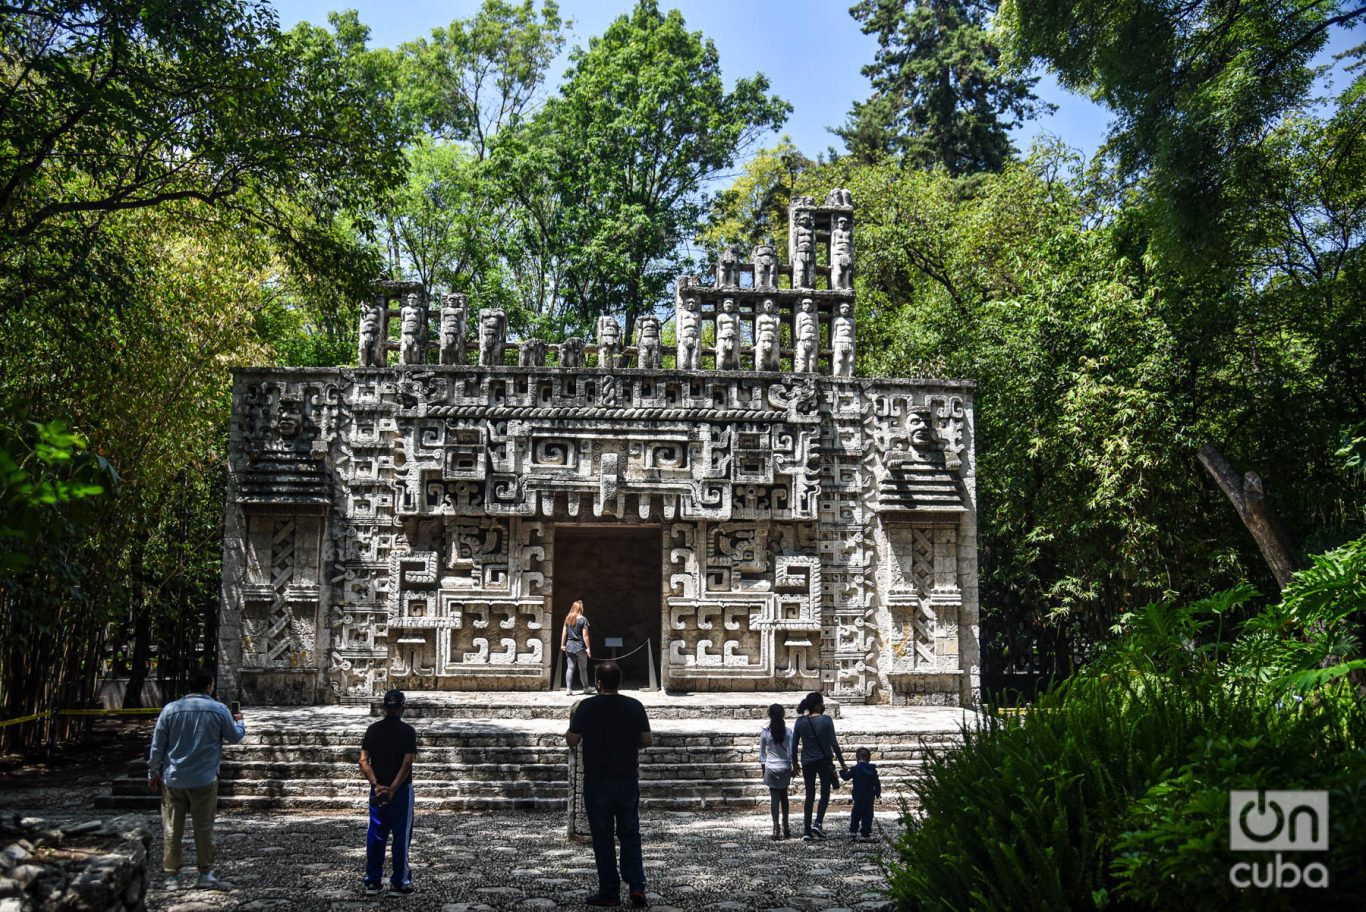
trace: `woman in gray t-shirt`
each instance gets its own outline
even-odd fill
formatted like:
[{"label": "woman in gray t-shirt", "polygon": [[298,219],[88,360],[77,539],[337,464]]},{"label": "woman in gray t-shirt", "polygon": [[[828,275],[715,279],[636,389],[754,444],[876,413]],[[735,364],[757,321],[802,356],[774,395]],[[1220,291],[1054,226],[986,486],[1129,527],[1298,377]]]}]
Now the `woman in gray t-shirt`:
[{"label": "woman in gray t-shirt", "polygon": [[588,619],[583,615],[583,602],[577,599],[571,606],[562,629],[561,648],[566,658],[566,686],[568,695],[574,694],[574,673],[577,668],[580,686],[585,693],[592,693],[592,684],[588,675],[588,662],[591,657],[591,642]]},{"label": "woman in gray t-shirt", "polygon": [[[828,806],[831,787],[839,785],[834,770],[834,760],[838,759],[842,771],[846,765],[836,737],[833,721],[825,714],[825,706],[821,692],[811,692],[802,700],[797,709],[799,716],[794,726],[794,773],[799,765],[804,783],[804,840],[824,839],[823,820]],[[820,782],[820,798],[813,824],[812,814],[817,778]]]}]

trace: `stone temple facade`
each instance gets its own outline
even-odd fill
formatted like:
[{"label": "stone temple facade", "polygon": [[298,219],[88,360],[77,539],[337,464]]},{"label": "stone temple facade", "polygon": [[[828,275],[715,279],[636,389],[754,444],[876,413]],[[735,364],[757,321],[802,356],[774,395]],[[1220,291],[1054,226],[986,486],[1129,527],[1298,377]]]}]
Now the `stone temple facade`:
[{"label": "stone temple facade", "polygon": [[654,315],[639,319],[633,345],[612,317],[600,320],[597,340],[507,342],[504,314],[484,309],[471,321],[461,295],[430,302],[419,285],[385,284],[361,317],[358,368],[235,370],[225,537],[220,692],[253,703],[360,702],[395,685],[410,690],[548,690],[561,680],[560,626],[571,601],[584,600],[597,657],[620,655],[629,686],[646,683],[650,671],[670,691],[825,691],[847,702],[955,705],[977,702],[979,664],[972,384],[961,381],[854,377],[853,208],[847,191],[835,190],[822,204],[805,197],[793,201],[787,263],[770,246],[724,253],[710,280],[680,278],[671,335]]}]

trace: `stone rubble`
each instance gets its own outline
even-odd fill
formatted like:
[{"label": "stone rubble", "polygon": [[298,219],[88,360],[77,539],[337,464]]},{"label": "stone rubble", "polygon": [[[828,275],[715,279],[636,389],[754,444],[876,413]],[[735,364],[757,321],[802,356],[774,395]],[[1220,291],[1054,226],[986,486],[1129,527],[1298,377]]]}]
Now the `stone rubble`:
[{"label": "stone rubble", "polygon": [[141,912],[146,909],[147,859],[152,837],[145,816],[127,815],[107,820],[90,820],[59,825],[40,818],[8,814],[0,822],[0,912]]}]

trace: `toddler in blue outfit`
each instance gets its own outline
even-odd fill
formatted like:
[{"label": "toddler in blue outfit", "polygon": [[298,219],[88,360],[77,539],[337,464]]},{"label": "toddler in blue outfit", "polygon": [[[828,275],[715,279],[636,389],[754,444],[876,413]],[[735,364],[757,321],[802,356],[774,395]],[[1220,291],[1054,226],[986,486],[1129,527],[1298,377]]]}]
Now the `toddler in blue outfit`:
[{"label": "toddler in blue outfit", "polygon": [[847,781],[852,780],[853,807],[850,820],[850,835],[856,837],[860,834],[866,839],[871,839],[874,805],[881,792],[880,780],[877,769],[870,761],[871,755],[869,749],[860,747],[856,752],[857,764],[840,772],[841,778]]}]

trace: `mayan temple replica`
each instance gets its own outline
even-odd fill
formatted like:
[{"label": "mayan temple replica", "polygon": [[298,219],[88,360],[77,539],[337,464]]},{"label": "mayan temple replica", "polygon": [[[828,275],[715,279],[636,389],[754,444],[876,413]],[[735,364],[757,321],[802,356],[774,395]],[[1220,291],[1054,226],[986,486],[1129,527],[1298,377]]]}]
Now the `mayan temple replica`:
[{"label": "mayan temple replica", "polygon": [[643,316],[628,339],[616,319],[601,317],[595,340],[511,340],[502,311],[469,312],[460,294],[430,300],[420,285],[385,283],[359,319],[358,367],[235,370],[225,540],[219,695],[260,704],[367,702],[391,686],[413,691],[546,691],[561,680],[560,625],[572,601],[584,600],[596,656],[620,655],[629,688],[655,681],[666,692],[822,690],[845,702],[969,706],[978,702],[979,662],[972,384],[958,380],[857,378],[852,271],[855,213],[848,191],[835,190],[821,204],[806,196],[792,202],[786,263],[772,245],[723,253],[712,277],[679,279],[672,320]]}]

